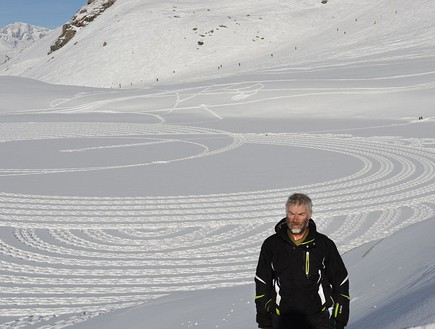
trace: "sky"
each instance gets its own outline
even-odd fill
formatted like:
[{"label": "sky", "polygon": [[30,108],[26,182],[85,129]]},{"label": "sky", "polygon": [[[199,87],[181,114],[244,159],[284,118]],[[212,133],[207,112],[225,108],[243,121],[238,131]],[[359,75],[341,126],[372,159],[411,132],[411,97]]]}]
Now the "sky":
[{"label": "sky", "polygon": [[12,23],[18,22],[29,23],[29,24],[52,29],[61,26],[74,16],[74,15],[81,7],[88,2],[85,0],[14,0],[0,0],[0,28]]},{"label": "sky", "polygon": [[[316,228],[334,240],[350,273],[351,317],[348,329],[433,329],[435,325],[435,134],[435,55],[427,40],[435,40],[434,0],[415,0],[414,16],[410,16],[408,0],[355,0],[329,1],[327,5],[276,0],[265,14],[262,0],[234,0],[210,1],[208,8],[192,8],[192,1],[179,1],[168,16],[166,3],[159,1],[130,0],[114,7],[77,33],[77,38],[61,51],[48,55],[46,50],[53,40],[41,40],[1,66],[0,84],[0,328],[141,329],[145,326],[155,329],[255,329],[254,276],[261,244],[284,214],[284,202],[291,192],[304,192],[313,197]],[[277,50],[285,41],[299,48]],[[145,87],[139,83],[147,77],[151,81]],[[213,61],[224,63],[218,70]],[[234,12],[229,20],[226,10]]]}]

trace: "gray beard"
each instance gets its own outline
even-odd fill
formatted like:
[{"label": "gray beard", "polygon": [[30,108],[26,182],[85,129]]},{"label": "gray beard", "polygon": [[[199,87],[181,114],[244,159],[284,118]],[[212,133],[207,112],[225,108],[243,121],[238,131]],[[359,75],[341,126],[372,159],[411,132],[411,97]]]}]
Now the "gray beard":
[{"label": "gray beard", "polygon": [[299,229],[294,228],[290,228],[291,233],[294,234],[302,234],[306,229],[306,227],[301,227],[303,228],[297,228]]},{"label": "gray beard", "polygon": [[307,228],[308,228],[309,224],[308,220],[306,224],[304,227],[300,228],[292,228],[288,225],[287,225],[289,229],[292,234],[300,234],[304,233]]}]

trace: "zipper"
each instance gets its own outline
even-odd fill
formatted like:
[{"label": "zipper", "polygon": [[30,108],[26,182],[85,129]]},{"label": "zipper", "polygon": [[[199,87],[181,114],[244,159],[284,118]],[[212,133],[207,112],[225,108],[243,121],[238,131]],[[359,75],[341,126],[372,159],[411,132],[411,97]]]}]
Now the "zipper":
[{"label": "zipper", "polygon": [[306,251],[305,260],[305,274],[307,278],[308,279],[309,279],[310,269],[310,255],[309,251]]}]

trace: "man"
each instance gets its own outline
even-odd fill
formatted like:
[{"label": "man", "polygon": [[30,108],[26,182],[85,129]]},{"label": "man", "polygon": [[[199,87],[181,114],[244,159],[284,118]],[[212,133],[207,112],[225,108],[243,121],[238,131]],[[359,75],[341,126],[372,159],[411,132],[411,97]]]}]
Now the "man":
[{"label": "man", "polygon": [[256,318],[259,328],[268,329],[321,329],[342,329],[347,325],[349,314],[349,302],[350,304],[348,273],[334,242],[325,235],[317,232],[315,222],[311,219],[312,213],[312,201],[306,194],[296,193],[290,196],[286,203],[286,216],[275,227],[275,234],[267,238],[262,245],[255,276],[256,290],[256,304],[257,314]]}]

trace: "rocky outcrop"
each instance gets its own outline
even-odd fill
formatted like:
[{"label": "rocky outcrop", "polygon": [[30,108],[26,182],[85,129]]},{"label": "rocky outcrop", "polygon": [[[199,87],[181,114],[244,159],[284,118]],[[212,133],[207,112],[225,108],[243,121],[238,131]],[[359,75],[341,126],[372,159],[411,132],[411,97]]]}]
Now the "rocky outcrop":
[{"label": "rocky outcrop", "polygon": [[62,28],[62,32],[60,36],[50,48],[49,54],[61,48],[69,42],[75,35],[78,30],[86,26],[93,21],[99,16],[108,8],[112,6],[117,0],[88,0],[87,4],[66,24],[64,24]]}]

